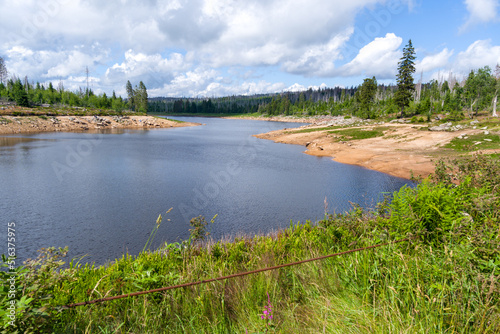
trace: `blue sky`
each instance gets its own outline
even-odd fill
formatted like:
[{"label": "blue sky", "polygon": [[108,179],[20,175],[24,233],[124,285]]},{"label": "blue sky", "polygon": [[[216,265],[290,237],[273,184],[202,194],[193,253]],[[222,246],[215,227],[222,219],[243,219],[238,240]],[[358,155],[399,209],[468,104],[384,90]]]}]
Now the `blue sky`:
[{"label": "blue sky", "polygon": [[125,95],[124,85],[128,79],[135,85],[141,80],[146,84],[150,96],[219,96],[276,92],[320,87],[357,86],[367,77],[375,76],[379,82],[393,83],[403,48],[411,38],[417,54],[417,78],[444,80],[453,77],[460,81],[472,69],[500,64],[500,0],[348,0],[125,0],[16,0],[0,0],[0,55],[5,59],[9,73],[32,81],[62,83],[66,89],[75,90],[86,87],[85,67],[89,68],[91,85],[95,91]]}]

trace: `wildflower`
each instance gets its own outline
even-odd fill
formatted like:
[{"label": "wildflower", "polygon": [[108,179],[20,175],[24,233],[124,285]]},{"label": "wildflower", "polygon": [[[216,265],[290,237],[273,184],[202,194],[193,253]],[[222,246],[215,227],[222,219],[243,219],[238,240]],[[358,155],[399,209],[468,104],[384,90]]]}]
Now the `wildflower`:
[{"label": "wildflower", "polygon": [[264,308],[263,314],[261,316],[262,319],[268,320],[272,320],[273,316],[272,315],[272,306],[270,300],[269,294],[267,292],[268,299],[268,303]]}]

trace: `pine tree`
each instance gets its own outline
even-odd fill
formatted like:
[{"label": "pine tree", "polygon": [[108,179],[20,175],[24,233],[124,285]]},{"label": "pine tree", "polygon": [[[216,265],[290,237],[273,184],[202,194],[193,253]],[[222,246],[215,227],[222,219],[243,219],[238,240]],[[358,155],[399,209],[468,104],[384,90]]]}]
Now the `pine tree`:
[{"label": "pine tree", "polygon": [[395,100],[396,104],[400,107],[401,112],[401,116],[403,116],[404,109],[409,106],[411,99],[412,101],[413,94],[415,90],[415,86],[413,77],[413,73],[415,73],[415,52],[410,39],[407,45],[403,50],[403,55],[398,63],[398,67],[397,82],[398,89],[395,94]]}]

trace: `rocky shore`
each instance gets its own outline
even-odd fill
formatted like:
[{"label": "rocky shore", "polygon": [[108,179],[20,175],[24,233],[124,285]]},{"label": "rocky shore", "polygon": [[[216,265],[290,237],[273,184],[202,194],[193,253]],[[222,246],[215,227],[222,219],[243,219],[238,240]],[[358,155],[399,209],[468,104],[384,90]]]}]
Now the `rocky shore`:
[{"label": "rocky shore", "polygon": [[149,116],[0,116],[0,134],[12,134],[65,131],[66,132],[92,131],[119,129],[144,129],[161,128],[182,127],[200,125],[199,123],[179,122],[166,119]]}]

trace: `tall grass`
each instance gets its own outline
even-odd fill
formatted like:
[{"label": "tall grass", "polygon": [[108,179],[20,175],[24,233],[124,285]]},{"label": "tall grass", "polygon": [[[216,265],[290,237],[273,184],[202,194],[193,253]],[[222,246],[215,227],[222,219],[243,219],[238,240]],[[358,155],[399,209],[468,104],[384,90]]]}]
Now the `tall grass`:
[{"label": "tall grass", "polygon": [[[191,222],[197,237],[183,243],[167,244],[154,251],[144,251],[137,256],[125,255],[106,266],[96,267],[71,263],[68,269],[55,270],[65,250],[44,251],[40,260],[30,262],[20,270],[19,276],[25,287],[18,297],[33,298],[18,316],[15,327],[4,327],[5,331],[75,333],[382,333],[500,333],[500,250],[499,226],[500,164],[498,160],[476,157],[472,159],[439,163],[434,180],[425,180],[415,188],[403,188],[372,212],[366,212],[356,206],[347,214],[328,215],[316,224],[296,224],[271,235],[236,238],[229,242],[205,240],[207,223],[199,217]],[[411,241],[347,255],[218,282],[64,310],[58,306],[109,296],[217,277],[304,259],[393,240],[412,235]],[[272,309],[272,318],[263,312]]]}]

